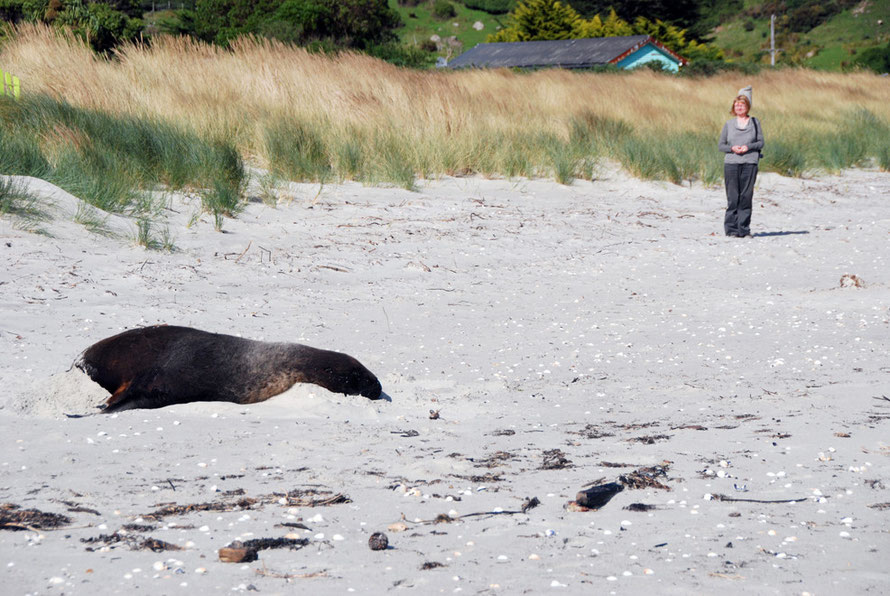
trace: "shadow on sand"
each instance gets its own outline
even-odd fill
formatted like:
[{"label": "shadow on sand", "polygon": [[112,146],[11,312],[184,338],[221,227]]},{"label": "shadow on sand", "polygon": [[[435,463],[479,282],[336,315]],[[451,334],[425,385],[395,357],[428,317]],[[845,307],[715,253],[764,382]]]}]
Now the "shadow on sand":
[{"label": "shadow on sand", "polygon": [[810,232],[806,230],[800,231],[787,231],[767,232],[753,233],[752,236],[755,237],[769,237],[790,235],[794,235],[809,234]]}]

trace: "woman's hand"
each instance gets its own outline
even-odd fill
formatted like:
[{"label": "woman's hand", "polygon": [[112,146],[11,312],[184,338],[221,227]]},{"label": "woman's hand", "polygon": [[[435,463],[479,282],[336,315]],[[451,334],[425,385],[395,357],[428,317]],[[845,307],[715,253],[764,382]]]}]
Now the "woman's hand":
[{"label": "woman's hand", "polygon": [[732,146],[731,148],[732,152],[740,155],[744,154],[748,152],[748,147],[746,146]]}]

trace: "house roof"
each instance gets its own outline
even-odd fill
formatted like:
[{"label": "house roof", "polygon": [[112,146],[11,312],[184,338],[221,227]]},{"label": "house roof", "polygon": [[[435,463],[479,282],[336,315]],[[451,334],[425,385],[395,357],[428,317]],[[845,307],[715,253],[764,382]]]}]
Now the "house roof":
[{"label": "house roof", "polygon": [[641,48],[651,43],[679,62],[685,63],[684,59],[668,49],[648,35],[542,41],[481,43],[448,63],[449,67],[454,69],[471,67],[484,68],[537,68],[544,67],[585,68],[617,62]]}]

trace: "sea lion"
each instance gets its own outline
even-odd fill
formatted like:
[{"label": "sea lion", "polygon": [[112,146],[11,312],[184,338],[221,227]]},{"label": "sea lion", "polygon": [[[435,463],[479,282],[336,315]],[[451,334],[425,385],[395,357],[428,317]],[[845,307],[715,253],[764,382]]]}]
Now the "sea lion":
[{"label": "sea lion", "polygon": [[174,404],[201,401],[225,401],[243,404],[260,402],[285,391],[296,383],[314,383],[336,393],[362,396],[375,400],[381,397],[382,389],[379,380],[354,358],[346,354],[318,349],[295,343],[276,343],[256,341],[184,327],[160,325],[133,329],[97,342],[85,350],[73,364],[111,394],[103,408],[105,413],[138,408],[158,408]]}]

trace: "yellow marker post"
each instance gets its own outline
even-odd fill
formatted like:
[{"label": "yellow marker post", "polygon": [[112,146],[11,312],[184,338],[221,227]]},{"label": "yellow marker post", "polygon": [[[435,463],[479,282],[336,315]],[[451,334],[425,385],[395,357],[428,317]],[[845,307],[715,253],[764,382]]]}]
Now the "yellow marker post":
[{"label": "yellow marker post", "polygon": [[2,80],[3,86],[3,95],[11,96],[17,99],[20,97],[20,79],[8,72],[0,70],[0,80]]}]

